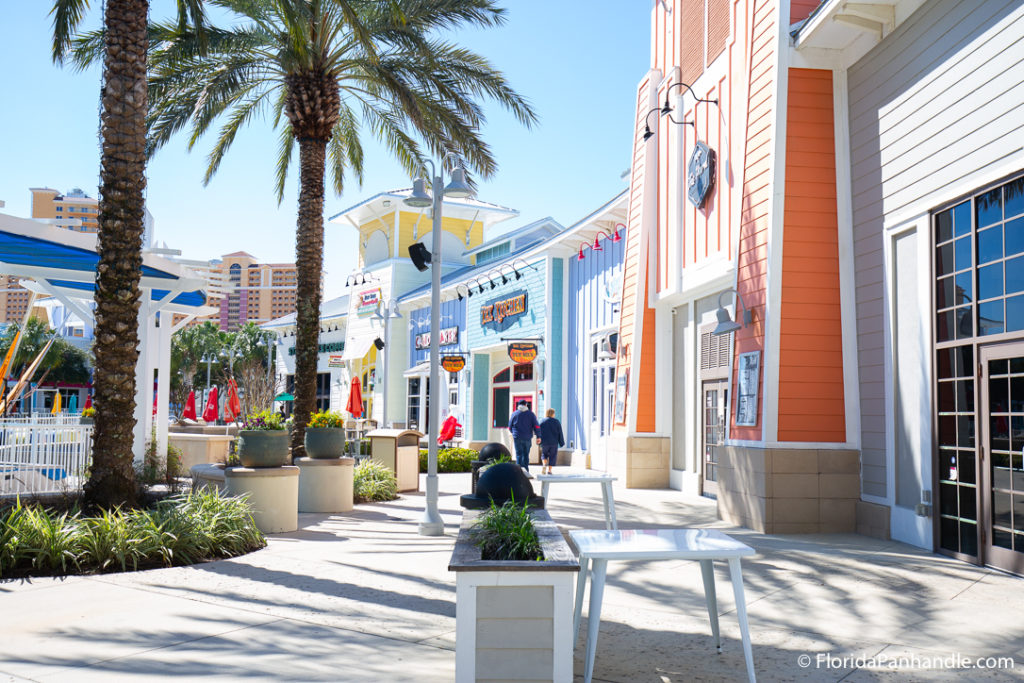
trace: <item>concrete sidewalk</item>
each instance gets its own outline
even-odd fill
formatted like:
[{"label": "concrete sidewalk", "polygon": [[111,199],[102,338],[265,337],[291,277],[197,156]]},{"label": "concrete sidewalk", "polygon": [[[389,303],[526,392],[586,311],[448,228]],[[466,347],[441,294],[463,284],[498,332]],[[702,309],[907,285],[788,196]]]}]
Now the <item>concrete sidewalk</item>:
[{"label": "concrete sidewalk", "polygon": [[[361,506],[345,515],[300,515],[300,532],[273,536],[267,549],[241,558],[189,567],[102,576],[0,583],[0,680],[68,681],[180,679],[306,681],[450,681],[454,678],[455,582],[447,564],[461,515],[457,496],[469,490],[469,475],[440,475],[441,505],[448,535],[436,539],[418,536],[416,526],[423,507],[423,495],[407,495],[391,503]],[[717,522],[713,501],[682,496],[679,492],[615,489],[620,527],[717,526],[759,550],[743,565],[758,680],[1024,680],[1024,580],[926,553],[905,545],[852,535],[764,536]],[[698,564],[684,562],[610,563],[594,680],[626,682],[645,681],[746,680],[727,570],[717,567],[724,652],[714,653]],[[604,526],[598,485],[553,485],[548,510],[559,525],[570,528]],[[1014,657],[1017,669],[949,669],[948,658]],[[867,669],[850,657],[909,658],[902,669]],[[582,673],[583,627],[576,651],[576,672]],[[799,666],[806,653],[811,665]]]}]

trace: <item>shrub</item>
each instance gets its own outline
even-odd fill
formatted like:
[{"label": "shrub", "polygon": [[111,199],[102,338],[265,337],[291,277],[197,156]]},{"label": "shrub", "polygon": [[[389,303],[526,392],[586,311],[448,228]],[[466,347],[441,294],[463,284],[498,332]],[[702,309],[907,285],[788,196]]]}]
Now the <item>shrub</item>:
[{"label": "shrub", "polygon": [[206,490],[168,498],[149,509],[101,511],[97,516],[84,516],[77,510],[61,513],[36,505],[24,505],[20,502],[0,512],[0,578],[111,572],[175,566],[244,554],[265,546],[265,539],[255,525],[248,505],[240,498],[224,497],[214,491]]},{"label": "shrub", "polygon": [[270,410],[265,410],[257,413],[253,413],[246,417],[242,423],[241,428],[247,430],[256,430],[271,431],[284,430],[286,427],[284,418],[281,414]]},{"label": "shrub", "polygon": [[144,489],[160,484],[166,485],[169,492],[178,493],[184,487],[180,479],[183,475],[182,452],[178,447],[168,444],[167,451],[163,458],[157,457],[157,441],[155,427],[147,446],[143,461],[135,466],[136,480]]},{"label": "shrub", "polygon": [[94,407],[89,407],[83,409],[81,413],[81,418],[94,418],[96,411]]},{"label": "shrub", "polygon": [[481,550],[481,559],[507,561],[514,560],[539,561],[543,559],[543,553],[529,512],[525,502],[521,506],[513,500],[507,501],[499,508],[492,499],[490,508],[477,519],[472,531],[474,541]]},{"label": "shrub", "polygon": [[328,411],[320,411],[312,414],[307,425],[310,428],[344,428],[345,419],[340,413]]},{"label": "shrub", "polygon": [[397,499],[397,480],[395,474],[388,468],[382,464],[371,459],[366,459],[354,468],[354,497],[357,502],[387,501]]},{"label": "shrub", "polygon": [[[475,450],[463,448],[444,448],[438,450],[438,473],[470,472],[472,468],[472,462],[478,459],[479,453]],[[428,451],[421,449],[419,455],[420,473],[426,473],[427,467]]]}]

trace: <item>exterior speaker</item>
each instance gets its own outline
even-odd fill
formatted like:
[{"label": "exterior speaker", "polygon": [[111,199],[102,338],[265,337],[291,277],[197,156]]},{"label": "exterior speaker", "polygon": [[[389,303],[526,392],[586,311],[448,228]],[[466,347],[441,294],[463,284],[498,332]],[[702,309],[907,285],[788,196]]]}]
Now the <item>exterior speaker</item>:
[{"label": "exterior speaker", "polygon": [[408,249],[409,255],[415,267],[421,272],[427,270],[432,261],[432,256],[429,250],[421,242],[411,244]]}]

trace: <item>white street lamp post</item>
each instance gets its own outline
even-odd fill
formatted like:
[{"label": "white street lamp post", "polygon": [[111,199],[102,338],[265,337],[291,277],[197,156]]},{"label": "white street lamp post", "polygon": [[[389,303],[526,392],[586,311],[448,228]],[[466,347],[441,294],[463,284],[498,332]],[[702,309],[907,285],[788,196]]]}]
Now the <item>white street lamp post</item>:
[{"label": "white street lamp post", "polygon": [[460,166],[453,170],[451,184],[446,188],[443,183],[442,175],[445,160],[454,154],[450,153],[442,159],[438,169],[429,160],[432,180],[432,198],[425,193],[422,177],[415,181],[412,194],[404,200],[407,205],[422,208],[432,204],[431,293],[430,353],[428,436],[428,469],[426,481],[426,503],[424,513],[418,528],[420,535],[433,536],[444,535],[444,524],[438,510],[438,486],[437,467],[439,420],[439,411],[441,400],[439,368],[441,249],[442,207],[444,194],[458,199],[472,196],[472,189],[465,183],[464,171]]},{"label": "white street lamp post", "polygon": [[399,319],[402,317],[398,309],[397,300],[391,300],[384,310],[384,348],[382,351],[381,369],[382,367],[381,377],[378,381],[383,382],[382,395],[382,400],[381,425],[385,428],[389,428],[388,415],[388,393],[389,377],[388,373],[389,369],[391,348],[391,319]]}]

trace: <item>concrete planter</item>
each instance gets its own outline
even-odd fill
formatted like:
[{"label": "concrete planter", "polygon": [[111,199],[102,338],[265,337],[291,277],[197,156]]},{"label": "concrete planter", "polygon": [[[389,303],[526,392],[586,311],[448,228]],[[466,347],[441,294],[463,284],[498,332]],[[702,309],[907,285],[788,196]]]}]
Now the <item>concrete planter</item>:
[{"label": "concrete planter", "polygon": [[201,434],[171,433],[168,437],[169,444],[181,450],[182,470],[190,470],[194,465],[216,463],[227,463],[231,441],[235,438],[222,434]]},{"label": "concrete planter", "polygon": [[298,512],[331,513],[347,512],[353,509],[354,477],[355,459],[350,457],[332,458],[318,458],[305,457],[295,459],[295,464],[299,469]]},{"label": "concrete planter", "polygon": [[284,430],[239,430],[238,453],[242,467],[249,468],[280,467],[289,463],[288,433]]},{"label": "concrete planter", "polygon": [[289,532],[297,530],[299,477],[299,468],[294,466],[281,467],[228,467],[223,470],[224,474],[225,490],[229,496],[245,496],[252,511],[255,524],[265,534]]},{"label": "concrete planter", "polygon": [[531,512],[545,559],[539,562],[519,561],[486,561],[480,559],[480,549],[472,542],[470,530],[480,512],[468,509],[464,514],[461,528],[448,570],[456,572],[456,682],[460,683],[501,679],[548,680],[557,683],[572,681],[574,579],[579,570],[579,562],[546,511],[537,509]]},{"label": "concrete planter", "polygon": [[344,428],[313,428],[307,427],[304,436],[304,446],[308,457],[315,459],[331,459],[340,457],[344,455],[346,443]]}]

